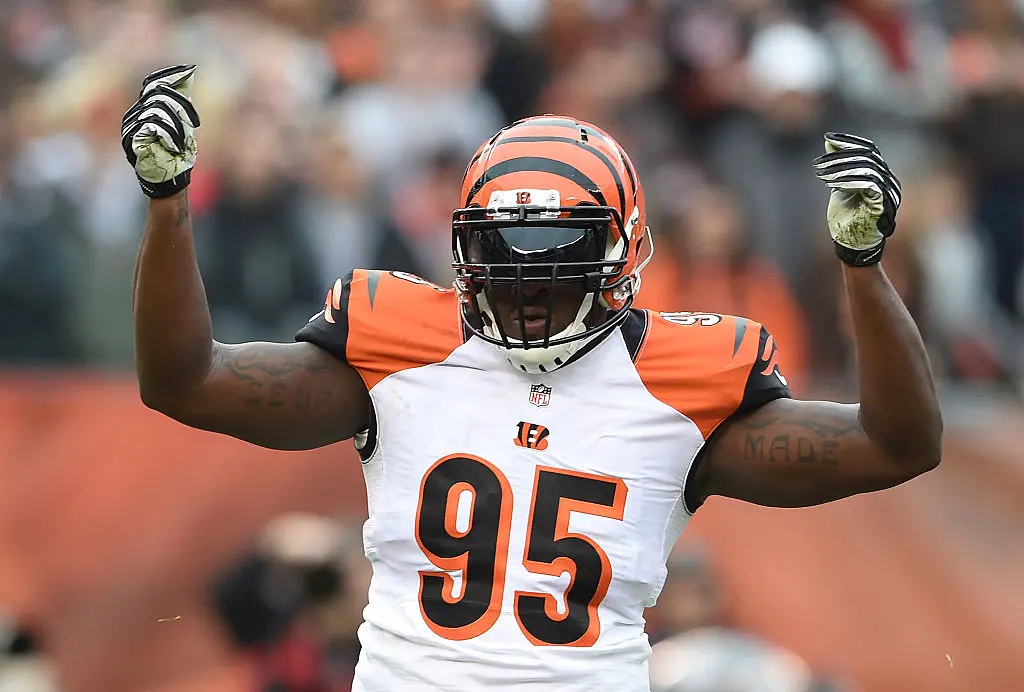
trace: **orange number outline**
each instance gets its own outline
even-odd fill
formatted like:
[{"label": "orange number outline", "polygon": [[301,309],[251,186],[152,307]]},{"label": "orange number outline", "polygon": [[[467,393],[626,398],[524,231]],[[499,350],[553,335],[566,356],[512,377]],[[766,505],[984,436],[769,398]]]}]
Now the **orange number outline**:
[{"label": "orange number outline", "polygon": [[[578,564],[568,556],[560,556],[549,562],[531,560],[529,556],[536,519],[538,488],[543,474],[547,473],[573,477],[602,483],[615,485],[613,504],[607,505],[561,496],[557,497],[556,521],[553,542],[570,537],[585,541],[595,552],[601,561],[601,571],[596,592],[587,604],[588,628],[581,637],[570,643],[561,645],[580,647],[591,647],[600,636],[600,623],[598,615],[598,608],[606,595],[612,578],[612,569],[610,561],[604,550],[588,536],[567,530],[571,513],[578,512],[622,521],[628,488],[622,479],[555,468],[538,466],[536,470],[523,559],[523,563],[527,570],[533,573],[559,577],[564,572],[570,573],[570,581],[565,593],[569,593],[576,582]],[[540,598],[544,600],[545,615],[553,621],[558,622],[568,619],[573,605],[566,600],[565,614],[558,614],[556,597],[550,594],[539,592],[516,591],[514,612],[521,631],[536,646],[549,646],[554,644],[539,639],[528,630],[521,617],[520,600],[525,597]]]},{"label": "orange number outline", "polygon": [[[422,552],[439,571],[420,570],[418,602],[423,620],[433,632],[448,640],[462,641],[482,635],[494,625],[500,615],[504,594],[513,502],[513,494],[507,477],[492,463],[471,454],[451,454],[435,462],[422,477],[416,513],[415,538]],[[439,466],[452,459],[471,460],[487,468],[498,481],[501,491],[499,516],[489,602],[485,613],[471,623],[457,627],[447,627],[432,620],[426,613],[423,596],[426,579],[439,577],[443,580],[442,597],[445,603],[458,604],[468,589],[464,582],[460,597],[454,597],[455,580],[448,572],[461,571],[465,577],[470,551],[455,557],[446,558],[432,553],[421,540],[421,520],[425,487],[428,479]],[[550,563],[529,558],[537,516],[538,489],[544,474],[556,474],[615,486],[612,505],[558,495],[553,498],[557,503],[554,535],[544,538],[553,542],[568,538],[578,539],[586,543],[599,558],[601,566],[597,589],[587,604],[587,629],[579,638],[567,643],[543,641],[529,631],[521,616],[520,602],[523,597],[544,599],[544,614],[553,622],[565,621],[574,606],[566,600],[566,613],[561,615],[557,611],[557,598],[553,594],[517,590],[514,595],[514,614],[522,634],[534,645],[588,647],[596,643],[601,631],[598,609],[607,594],[612,577],[611,563],[605,551],[589,536],[567,530],[573,511],[622,521],[628,488],[623,480],[615,477],[538,466],[535,473],[522,565],[531,573],[558,576],[565,572],[570,573],[570,582],[565,594],[570,593],[576,581],[578,565],[569,555],[557,556]],[[474,515],[478,497],[477,489],[469,481],[456,481],[447,489],[443,529],[450,538],[459,539],[468,535],[474,526]],[[459,531],[456,524],[459,496],[468,489],[473,497],[468,525],[465,531]]]},{"label": "orange number outline", "polygon": [[[419,591],[417,599],[422,617],[430,629],[445,639],[462,641],[481,635],[493,626],[500,614],[503,599],[512,511],[512,492],[507,477],[496,467],[488,461],[470,454],[451,454],[435,462],[424,475],[421,481],[416,513],[415,538],[422,552],[440,571],[419,570]],[[439,578],[443,579],[442,598],[446,603],[455,604],[460,602],[467,592],[465,580],[459,597],[454,597],[455,580],[448,572],[461,570],[464,581],[469,558],[469,550],[456,557],[448,558],[436,555],[426,547],[421,539],[421,521],[424,493],[427,481],[433,472],[444,463],[454,459],[475,461],[490,470],[498,481],[501,489],[499,520],[495,540],[495,552],[489,601],[487,608],[483,615],[471,623],[457,627],[447,627],[432,620],[427,614],[424,603],[424,589],[427,578]],[[478,496],[477,491],[467,482],[461,481],[453,484],[448,490],[444,519],[444,527],[451,537],[456,539],[464,537],[472,530],[476,503]],[[467,488],[473,491],[473,503],[468,526],[465,532],[459,532],[456,528],[456,518],[459,494]]]}]

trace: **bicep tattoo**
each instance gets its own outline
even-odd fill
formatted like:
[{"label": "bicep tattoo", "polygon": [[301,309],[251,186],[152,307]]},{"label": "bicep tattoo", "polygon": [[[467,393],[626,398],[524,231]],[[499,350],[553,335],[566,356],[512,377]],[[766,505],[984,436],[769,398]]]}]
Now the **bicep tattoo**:
[{"label": "bicep tattoo", "polygon": [[242,346],[222,346],[218,351],[218,364],[222,372],[242,387],[242,408],[264,408],[311,412],[323,411],[336,404],[340,393],[330,386],[330,380],[323,376],[338,367],[308,347],[300,350],[279,344],[246,344]]},{"label": "bicep tattoo", "polygon": [[819,464],[825,466],[838,466],[842,443],[855,437],[859,439],[863,435],[857,416],[856,409],[836,406],[835,412],[823,410],[813,417],[809,417],[807,411],[757,412],[737,422],[738,432],[742,432],[743,440],[739,458],[745,462],[770,463]]}]

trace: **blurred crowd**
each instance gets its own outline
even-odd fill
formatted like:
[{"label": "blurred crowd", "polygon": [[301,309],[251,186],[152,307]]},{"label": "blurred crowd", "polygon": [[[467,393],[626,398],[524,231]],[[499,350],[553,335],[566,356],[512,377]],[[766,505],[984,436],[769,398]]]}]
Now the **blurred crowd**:
[{"label": "blurred crowd", "polygon": [[[131,367],[131,271],[147,205],[120,148],[119,125],[146,72],[171,63],[195,63],[200,153],[190,190],[199,257],[218,340],[291,340],[337,277],[356,267],[402,270],[450,284],[450,222],[465,161],[498,128],[529,114],[559,113],[596,123],[624,143],[645,183],[658,252],[643,276],[642,307],[741,314],[764,322],[779,340],[783,365],[798,394],[849,381],[852,360],[840,273],[823,224],[827,194],[809,167],[829,129],[873,137],[905,185],[899,230],[887,249],[885,268],[919,322],[941,380],[1020,396],[1024,379],[1024,2],[1017,0],[194,0],[2,0],[0,21],[0,365]],[[269,529],[260,548],[218,584],[214,598],[233,637],[250,651],[268,690],[347,690],[358,646],[353,637],[367,585],[357,540],[307,519],[288,524],[286,541]],[[691,559],[676,561],[651,635],[676,662],[688,646],[706,663],[709,651],[727,652],[808,678],[801,665],[724,626],[707,566]],[[264,578],[273,581],[274,603],[256,609]],[[742,670],[726,656],[720,670]]]},{"label": "blurred crowd", "polygon": [[875,139],[905,186],[900,230],[887,252],[886,268],[921,326],[942,379],[1020,392],[1024,245],[1024,4],[1013,0],[830,0],[5,0],[0,15],[0,363],[126,367],[131,363],[131,268],[146,206],[118,144],[118,124],[148,70],[179,61],[199,64],[194,98],[202,117],[199,161],[191,189],[200,259],[219,340],[288,339],[316,308],[334,278],[356,266],[411,271],[443,284],[450,282],[450,219],[465,161],[480,143],[503,125],[530,114],[555,112],[597,123],[622,141],[638,166],[647,190],[658,251],[645,276],[642,307],[736,313],[762,320],[775,333],[796,389],[849,376],[851,357],[839,275],[823,226],[826,193],[808,168],[827,130],[849,130]]},{"label": "blurred crowd", "polygon": [[[357,634],[369,584],[370,565],[362,556],[359,526],[309,514],[284,514],[272,522],[245,557],[221,576],[214,585],[212,602],[224,628],[255,674],[258,692],[350,692],[359,650]],[[736,625],[730,594],[703,545],[689,539],[680,544],[668,564],[669,574],[656,607],[647,610],[648,631],[653,650],[650,666],[652,692],[855,692],[856,688],[832,671],[813,670],[801,657]]]}]

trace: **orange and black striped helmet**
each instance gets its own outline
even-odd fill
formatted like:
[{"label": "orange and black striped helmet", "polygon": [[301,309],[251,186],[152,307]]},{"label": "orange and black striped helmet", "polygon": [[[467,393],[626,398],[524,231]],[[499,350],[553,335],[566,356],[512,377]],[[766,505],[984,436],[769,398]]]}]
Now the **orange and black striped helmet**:
[{"label": "orange and black striped helmet", "polygon": [[[594,125],[563,116],[546,115],[519,120],[484,143],[469,163],[463,179],[460,208],[453,212],[453,264],[467,324],[478,336],[511,349],[547,349],[577,343],[575,347],[557,349],[550,360],[557,368],[579,344],[614,327],[624,318],[638,290],[644,239],[648,235],[644,194],[633,165],[620,144]],[[529,340],[525,333],[509,335],[490,311],[490,292],[499,285],[519,287],[536,282],[584,284],[586,294],[579,318],[569,327],[551,335],[550,312],[544,338]]]}]

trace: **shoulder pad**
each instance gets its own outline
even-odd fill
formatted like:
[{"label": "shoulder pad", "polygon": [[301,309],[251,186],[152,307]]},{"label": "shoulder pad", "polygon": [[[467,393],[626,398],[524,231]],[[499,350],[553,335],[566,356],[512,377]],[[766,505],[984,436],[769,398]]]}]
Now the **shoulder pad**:
[{"label": "shoulder pad", "polygon": [[646,336],[636,359],[636,370],[652,395],[694,421],[706,439],[725,419],[736,413],[748,410],[774,399],[790,396],[787,382],[778,368],[777,347],[772,336],[760,323],[740,317],[710,313],[670,312],[651,312]]},{"label": "shoulder pad", "polygon": [[442,361],[464,341],[456,293],[408,273],[357,269],[347,276],[337,280],[327,294],[324,308],[296,333],[296,340],[313,343],[352,365],[361,374],[369,389],[391,374],[403,370]]}]

